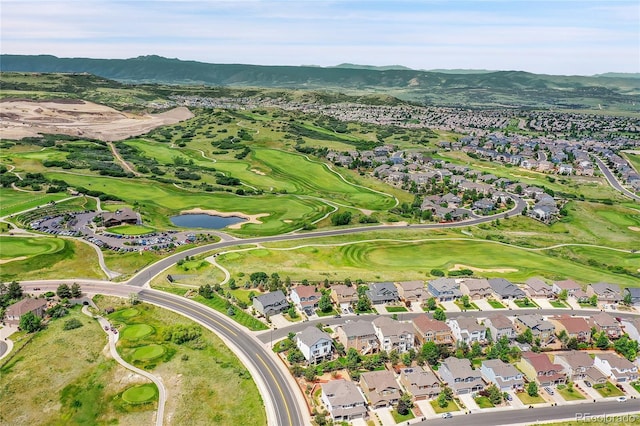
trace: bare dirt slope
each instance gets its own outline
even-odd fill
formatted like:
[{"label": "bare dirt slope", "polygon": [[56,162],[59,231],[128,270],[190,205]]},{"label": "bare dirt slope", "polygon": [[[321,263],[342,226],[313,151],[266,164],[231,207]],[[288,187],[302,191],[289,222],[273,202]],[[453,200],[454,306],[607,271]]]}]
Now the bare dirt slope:
[{"label": "bare dirt slope", "polygon": [[158,114],[151,114],[139,115],[121,112],[107,106],[80,100],[70,100],[38,101],[8,99],[0,101],[0,139],[19,139],[46,133],[51,134],[63,134],[93,138],[105,141],[116,141],[146,133],[153,129],[164,125],[173,124],[193,117],[192,113],[185,107],[180,107]]}]

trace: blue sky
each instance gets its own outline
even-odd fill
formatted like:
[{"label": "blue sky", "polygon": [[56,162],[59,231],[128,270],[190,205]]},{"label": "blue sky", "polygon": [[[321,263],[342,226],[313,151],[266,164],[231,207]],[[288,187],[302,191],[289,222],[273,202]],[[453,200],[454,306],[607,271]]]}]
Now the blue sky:
[{"label": "blue sky", "polygon": [[1,52],[15,54],[51,54],[64,57],[123,58],[154,54],[168,57],[216,63],[243,63],[273,65],[334,65],[345,62],[376,65],[399,64],[418,69],[455,68],[518,70],[551,74],[574,74],[587,75],[604,72],[640,72],[640,1],[571,0],[537,1],[510,0],[442,1],[323,1],[319,0],[293,1],[246,0],[226,1],[102,1],[93,0],[57,1],[0,0]]}]

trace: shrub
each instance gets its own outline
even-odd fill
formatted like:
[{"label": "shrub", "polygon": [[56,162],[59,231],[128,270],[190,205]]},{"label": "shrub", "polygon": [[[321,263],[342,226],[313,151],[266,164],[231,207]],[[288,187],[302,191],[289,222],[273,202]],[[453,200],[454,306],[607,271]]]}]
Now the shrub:
[{"label": "shrub", "polygon": [[73,318],[66,321],[65,322],[63,326],[63,330],[70,330],[78,328],[83,326],[82,322],[75,318]]}]

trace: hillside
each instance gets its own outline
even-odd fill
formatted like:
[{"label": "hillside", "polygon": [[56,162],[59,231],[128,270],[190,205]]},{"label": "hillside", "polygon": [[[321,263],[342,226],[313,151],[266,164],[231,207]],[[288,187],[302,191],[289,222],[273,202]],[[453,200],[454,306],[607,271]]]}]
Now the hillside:
[{"label": "hillside", "polygon": [[236,64],[213,64],[151,56],[123,59],[60,58],[54,56],[0,55],[2,71],[39,72],[64,72],[89,73],[122,82],[135,83],[198,84],[212,86],[253,87],[336,90],[350,94],[383,93],[403,99],[429,105],[460,106],[476,108],[509,107],[576,109],[640,112],[640,80],[636,78],[618,77],[552,76],[516,71],[501,71],[476,74],[457,74],[401,69],[356,69],[347,67],[267,66]]}]

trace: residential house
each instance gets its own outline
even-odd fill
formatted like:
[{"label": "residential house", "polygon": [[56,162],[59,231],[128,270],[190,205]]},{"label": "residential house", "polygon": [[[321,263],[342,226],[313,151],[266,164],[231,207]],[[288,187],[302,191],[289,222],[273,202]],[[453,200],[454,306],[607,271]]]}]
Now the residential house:
[{"label": "residential house", "polygon": [[281,313],[289,308],[289,303],[281,290],[277,290],[277,291],[264,294],[254,297],[253,302],[253,306],[261,315],[269,316]]},{"label": "residential house", "polygon": [[8,325],[18,325],[20,321],[21,316],[30,312],[41,318],[44,316],[48,302],[44,299],[25,298],[7,307],[5,314],[5,320]]},{"label": "residential house", "polygon": [[382,316],[375,319],[372,323],[380,345],[381,350],[389,352],[394,350],[400,353],[406,352],[413,348],[415,339],[414,332],[414,328],[411,322],[407,322],[397,321],[385,316]]},{"label": "residential house", "polygon": [[592,284],[587,287],[587,294],[590,298],[595,295],[599,301],[611,303],[617,303],[622,300],[622,296],[620,286],[616,284],[607,283],[603,282]]},{"label": "residential house", "polygon": [[400,386],[395,379],[393,372],[386,370],[361,373],[360,379],[360,385],[372,408],[380,408],[390,406],[397,404],[402,393]]},{"label": "residential house", "polygon": [[441,344],[452,345],[454,341],[450,327],[445,322],[429,318],[426,314],[421,314],[412,320],[414,325],[416,342],[421,345],[428,342],[433,342],[437,344]]},{"label": "residential house", "polygon": [[374,283],[370,285],[368,290],[365,293],[370,300],[371,300],[372,304],[379,304],[390,303],[395,302],[399,300],[399,296],[398,291],[394,284],[390,282],[383,282],[379,283]]},{"label": "residential house", "polygon": [[625,382],[631,382],[638,379],[638,367],[630,361],[612,352],[606,352],[602,353],[597,353],[594,359],[594,366],[601,370],[606,375],[616,382],[620,383]]},{"label": "residential house", "polygon": [[463,295],[467,295],[472,299],[478,299],[489,298],[492,294],[492,290],[487,279],[476,279],[472,278],[463,280],[460,285],[460,289]]},{"label": "residential house", "polygon": [[427,294],[426,290],[424,286],[424,282],[420,280],[421,281],[411,281],[397,282],[395,283],[400,299],[405,302],[419,303],[425,298]]},{"label": "residential house", "polygon": [[573,296],[580,290],[582,290],[579,284],[572,280],[568,279],[569,280],[557,281],[553,283],[552,289],[557,296],[561,291],[566,290],[569,296]]},{"label": "residential house", "polygon": [[594,359],[590,357],[587,352],[573,350],[571,351],[561,352],[553,354],[553,362],[562,366],[566,372],[568,380],[572,381],[585,379],[587,375],[587,371],[594,367]]},{"label": "residential house", "polygon": [[515,328],[512,322],[509,318],[504,315],[500,314],[494,314],[485,319],[484,323],[488,330],[489,330],[493,340],[496,341],[500,339],[505,335],[509,340],[513,340],[517,337],[517,333]]},{"label": "residential house", "polygon": [[551,343],[554,339],[555,326],[550,322],[545,320],[541,315],[535,314],[529,314],[527,315],[521,315],[517,317],[514,322],[518,332],[520,333],[524,332],[527,328],[531,329],[534,339],[539,338],[543,346]]},{"label": "residential house", "polygon": [[482,390],[484,386],[479,370],[473,370],[469,359],[464,358],[460,359],[453,357],[447,357],[441,364],[438,370],[438,373],[443,381],[453,390],[455,394],[466,394],[476,392]]},{"label": "residential house", "polygon": [[509,281],[503,278],[492,278],[488,280],[491,288],[496,298],[504,300],[508,300],[521,299],[525,297],[524,291]]},{"label": "residential house", "polygon": [[633,306],[640,307],[640,287],[625,287],[622,295],[623,299],[629,295],[631,299],[631,303]]},{"label": "residential house", "polygon": [[434,297],[440,302],[448,301],[452,301],[457,299],[461,297],[460,285],[454,279],[450,278],[439,278],[434,280],[429,281],[427,287],[430,294]]},{"label": "residential house", "polygon": [[516,364],[520,370],[525,374],[529,381],[534,381],[541,387],[560,384],[564,384],[566,381],[566,376],[562,365],[552,363],[546,353],[522,352],[520,361]]},{"label": "residential house", "polygon": [[124,208],[111,212],[104,212],[99,215],[102,219],[102,225],[106,227],[110,227],[122,225],[127,224],[135,225],[141,222],[139,217],[136,212],[129,208]]},{"label": "residential house", "polygon": [[517,390],[522,390],[524,387],[524,377],[522,373],[516,369],[513,365],[506,363],[499,359],[483,360],[482,362],[480,371],[485,380],[485,381],[493,383],[502,391],[507,391],[512,389]]},{"label": "residential house", "polygon": [[592,326],[596,327],[597,331],[605,331],[609,339],[616,339],[622,336],[622,330],[620,324],[616,321],[614,317],[605,312],[601,312],[594,315],[590,318],[590,322]]},{"label": "residential house", "polygon": [[296,334],[295,341],[297,346],[303,354],[309,364],[317,364],[317,363],[331,358],[333,346],[332,345],[333,340],[330,335],[314,326],[309,326],[302,331]]},{"label": "residential house", "polygon": [[341,379],[330,381],[321,385],[322,392],[321,395],[321,400],[327,408],[333,420],[337,422],[348,421],[361,418],[364,419],[367,415],[366,401],[364,396],[354,382]]},{"label": "residential house", "polygon": [[304,311],[308,315],[312,315],[317,307],[322,294],[316,290],[314,286],[305,286],[301,285],[293,288],[290,293],[290,298],[291,300],[299,310]]},{"label": "residential house", "polygon": [[623,319],[622,323],[621,323],[624,328],[625,333],[628,334],[631,339],[638,341],[640,341],[640,317],[636,317],[632,319]]},{"label": "residential house", "polygon": [[355,349],[362,355],[373,353],[378,351],[379,345],[375,330],[371,322],[361,320],[357,321],[348,321],[344,324],[336,327],[337,338],[347,351],[351,348]]},{"label": "residential house", "polygon": [[400,382],[404,387],[406,391],[412,395],[415,400],[421,400],[435,398],[441,391],[440,382],[434,373],[427,367],[418,367],[403,368],[400,373]]},{"label": "residential house", "polygon": [[554,296],[554,292],[552,286],[545,283],[542,279],[533,277],[526,281],[525,286],[525,290],[529,297],[536,298],[550,298]]},{"label": "residential house", "polygon": [[469,318],[460,316],[460,317],[448,320],[447,323],[451,329],[455,340],[457,344],[464,343],[470,345],[474,342],[484,343],[486,340],[486,328],[484,325],[478,324],[475,318]]},{"label": "residential house", "polygon": [[350,306],[358,301],[358,297],[357,290],[356,286],[338,285],[332,285],[331,288],[331,297],[334,303],[335,303],[343,309],[349,308]]},{"label": "residential house", "polygon": [[580,342],[587,342],[590,338],[591,326],[588,321],[581,317],[576,317],[565,314],[560,316],[550,317],[549,321],[554,324],[556,333],[560,333],[563,329],[566,332],[569,338],[575,338]]}]

